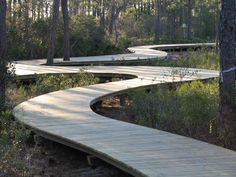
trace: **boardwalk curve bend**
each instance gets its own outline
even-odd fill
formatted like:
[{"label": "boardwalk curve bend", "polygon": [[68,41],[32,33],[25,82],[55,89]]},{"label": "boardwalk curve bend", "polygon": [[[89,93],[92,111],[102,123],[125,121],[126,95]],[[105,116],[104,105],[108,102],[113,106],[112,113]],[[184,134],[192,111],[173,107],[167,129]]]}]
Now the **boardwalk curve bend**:
[{"label": "boardwalk curve bend", "polygon": [[[14,108],[13,114],[16,119],[26,125],[32,128],[35,132],[44,137],[63,144],[83,151],[98,157],[115,166],[137,177],[236,177],[236,152],[232,151],[206,143],[185,137],[128,123],[110,119],[97,114],[92,111],[90,105],[106,96],[119,93],[131,88],[160,84],[164,82],[174,82],[218,77],[218,71],[194,69],[188,69],[189,73],[195,72],[182,78],[172,75],[173,68],[165,67],[157,67],[137,66],[133,67],[117,66],[95,66],[87,69],[88,72],[97,73],[114,73],[134,75],[138,77],[137,78],[115,82],[93,85],[54,92],[34,98],[22,103]],[[168,53],[152,49],[170,49],[175,48],[198,47],[203,44],[182,44],[180,45],[142,46],[128,48],[133,52],[129,54],[102,56],[72,58],[71,61],[112,61],[121,59],[128,60],[137,60],[151,58],[166,58]],[[57,66],[49,66],[41,65],[46,61],[42,60],[33,60],[29,61],[16,62],[16,74],[21,75],[26,77],[34,74],[51,73],[73,73],[79,71],[79,67],[67,66],[63,67]],[[56,59],[56,63],[62,60]],[[181,68],[174,68],[177,69],[181,71]]]}]

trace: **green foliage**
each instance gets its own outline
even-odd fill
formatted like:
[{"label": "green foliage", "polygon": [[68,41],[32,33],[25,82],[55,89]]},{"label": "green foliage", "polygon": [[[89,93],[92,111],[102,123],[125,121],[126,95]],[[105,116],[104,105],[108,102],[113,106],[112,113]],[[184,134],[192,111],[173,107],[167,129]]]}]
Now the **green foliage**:
[{"label": "green foliage", "polygon": [[[90,16],[81,16],[77,15],[72,18],[71,23],[71,41],[72,55],[75,56],[99,55],[115,53],[119,52],[118,48],[116,48],[106,36],[106,34],[104,30],[99,26],[98,22],[94,17]],[[62,41],[59,42],[62,43]]]},{"label": "green foliage", "polygon": [[19,176],[23,176],[27,173],[27,169],[23,162],[21,155],[21,154],[25,149],[26,142],[28,141],[30,133],[31,132],[18,123],[14,121],[11,112],[0,112],[0,165],[0,171],[15,176],[15,175]]},{"label": "green foliage", "polygon": [[[167,59],[161,60],[157,58],[147,60],[143,60],[138,62],[131,62],[123,61],[124,65],[135,66],[140,66],[138,65],[147,66],[159,66],[176,67],[193,68],[206,69],[219,70],[220,64],[219,59],[219,55],[212,49],[208,49],[204,48],[197,51],[194,51],[194,52],[190,50],[181,56],[179,56],[175,59]],[[129,43],[127,41],[127,45],[130,44],[131,42],[130,40]],[[118,65],[115,63],[113,64],[109,64],[112,65]],[[120,63],[117,64],[120,65]]]},{"label": "green foliage", "polygon": [[59,74],[53,75],[37,75],[36,78],[36,83],[29,86],[30,87],[31,95],[36,95],[43,94],[55,91],[60,90],[77,87],[82,86],[95,84],[97,81],[92,74],[82,72],[74,75]]},{"label": "green foliage", "polygon": [[7,54],[8,58],[12,60],[24,59],[35,58],[43,58],[47,55],[48,36],[44,34],[49,34],[49,20],[44,20],[40,19],[36,21],[32,22],[29,18],[28,20],[30,21],[25,22],[24,19],[18,19],[18,23],[13,25],[12,24],[8,24],[7,37],[7,46],[11,46],[12,47],[8,47]]},{"label": "green foliage", "polygon": [[35,82],[33,82],[27,85],[22,84],[21,82],[13,81],[11,85],[12,86],[8,88],[7,93],[7,100],[8,104],[11,107],[20,103],[30,98],[34,97],[38,95],[45,94],[50,92],[82,86],[95,84],[98,80],[90,73],[86,73],[82,71],[80,73],[72,74],[57,74],[47,75],[49,74],[41,75],[35,75]]},{"label": "green foliage", "polygon": [[123,16],[119,19],[118,26],[120,34],[125,37],[132,40],[132,38],[136,38],[141,39],[146,38],[149,36],[153,36],[154,32],[154,16],[146,14],[140,14],[138,17],[135,12],[131,11],[126,12],[128,13],[123,14]]},{"label": "green foliage", "polygon": [[[7,54],[9,59],[13,60],[18,60],[34,58],[46,58],[47,54],[48,42],[48,37],[50,26],[50,19],[40,19],[33,21],[29,17],[27,22],[20,18],[17,24],[8,23],[7,38],[7,45],[12,47],[8,47]],[[107,36],[105,30],[100,26],[95,18],[91,16],[84,16],[76,15],[71,18],[70,25],[71,56],[82,56],[95,55],[112,54],[121,52],[121,49],[111,42],[111,41]],[[63,53],[63,23],[60,17],[59,24],[57,30],[57,40],[55,53],[55,57],[62,57]]]},{"label": "green foliage", "polygon": [[184,55],[179,57],[175,60],[156,60],[154,63],[153,61],[153,65],[162,66],[182,67],[192,68],[209,69],[218,70],[220,65],[219,61],[219,56],[214,50],[206,49],[202,49],[195,52],[188,51],[187,55]]},{"label": "green foliage", "polygon": [[[68,4],[69,8],[70,24],[70,32],[71,52],[72,56],[82,56],[93,55],[112,54],[124,51],[127,46],[134,45],[154,44],[156,22],[158,9],[161,9],[160,20],[160,39],[159,43],[183,43],[206,42],[215,41],[218,27],[218,23],[221,0],[209,0],[205,1],[199,0],[192,1],[192,12],[191,25],[192,37],[186,38],[187,28],[183,28],[183,24],[188,25],[187,6],[187,0],[160,0],[160,7],[157,7],[154,1],[139,0],[131,1],[115,1],[115,10],[112,9],[113,1],[95,1],[87,0],[83,1],[74,0],[70,0]],[[7,40],[8,50],[7,52],[8,58],[13,60],[35,58],[46,58],[47,52],[52,10],[52,4],[46,0],[36,1],[38,0],[31,0],[29,1],[9,1],[7,12]],[[61,12],[59,16],[57,31],[57,40],[56,44],[55,57],[62,57],[63,49],[63,22]],[[108,34],[111,23],[113,23],[113,29],[112,34]],[[114,14],[112,21],[112,10]]]},{"label": "green foliage", "polygon": [[218,84],[216,81],[212,83],[208,84],[203,84],[203,83],[199,81],[195,81],[190,84],[184,84],[177,89],[177,93],[180,100],[181,101],[180,106],[180,115],[182,115],[184,119],[185,127],[187,127],[188,134],[191,136],[196,135],[200,135],[203,133],[207,133],[211,125],[210,124],[215,121],[215,119],[218,113],[218,95],[219,97],[218,90]]},{"label": "green foliage", "polygon": [[179,44],[194,43],[205,43],[210,42],[213,40],[196,37],[192,37],[191,39],[184,38],[181,36],[177,36],[173,38],[169,38],[171,37],[168,35],[162,35],[160,38],[160,42],[158,43],[163,44]]},{"label": "green foliage", "polygon": [[131,109],[135,116],[136,117],[135,122],[139,124],[148,126],[184,135],[194,137],[209,136],[212,132],[217,114],[218,106],[218,84],[216,80],[206,83],[199,81],[194,81],[190,83],[182,84],[175,89],[170,89],[166,86],[160,86],[157,90],[150,92],[146,92],[142,89],[140,90],[132,91],[129,95],[132,100],[132,105]]},{"label": "green foliage", "polygon": [[191,52],[190,55],[184,56],[181,57],[176,60],[177,65],[179,66],[183,66],[193,68],[211,69],[213,69],[218,70],[220,65],[219,60],[219,55],[214,52],[216,51],[212,50],[206,49],[202,49],[196,52]]}]

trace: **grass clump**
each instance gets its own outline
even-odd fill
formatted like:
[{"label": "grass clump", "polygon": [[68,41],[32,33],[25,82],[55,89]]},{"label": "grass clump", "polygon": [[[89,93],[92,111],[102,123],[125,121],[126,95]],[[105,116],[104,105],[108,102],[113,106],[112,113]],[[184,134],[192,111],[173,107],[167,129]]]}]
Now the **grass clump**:
[{"label": "grass clump", "polygon": [[218,88],[218,84],[216,80],[205,83],[198,81],[194,81],[190,83],[186,83],[179,85],[177,85],[175,89],[170,89],[166,86],[160,86],[155,90],[151,92],[147,92],[143,89],[129,92],[129,96],[132,101],[132,105],[130,108],[135,117],[134,122],[138,124],[171,132],[183,135],[197,138],[204,139],[211,135],[215,127],[215,123],[217,114],[218,106],[218,97],[219,93]]}]

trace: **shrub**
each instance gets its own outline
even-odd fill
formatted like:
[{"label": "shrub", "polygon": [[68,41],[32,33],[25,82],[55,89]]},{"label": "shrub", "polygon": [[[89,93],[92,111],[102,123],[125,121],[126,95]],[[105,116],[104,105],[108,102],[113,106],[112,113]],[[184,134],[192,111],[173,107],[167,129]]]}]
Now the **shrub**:
[{"label": "shrub", "polygon": [[70,75],[63,74],[49,75],[40,75],[36,76],[36,83],[30,85],[30,91],[31,91],[30,95],[38,95],[47,93],[55,91],[60,90],[77,87],[82,86],[95,84],[97,81],[95,77],[92,74],[88,73],[81,72],[81,73]]},{"label": "shrub", "polygon": [[195,81],[190,84],[184,84],[179,87],[176,91],[180,100],[180,106],[179,104],[180,114],[184,120],[184,127],[186,127],[186,133],[191,136],[201,136],[201,134],[206,134],[209,132],[209,128],[214,121],[215,123],[215,119],[217,115],[218,107],[218,84],[216,81],[214,82],[204,84],[203,82],[199,81]]},{"label": "shrub", "polygon": [[194,68],[211,69],[219,69],[220,64],[219,61],[219,56],[214,50],[206,49],[205,50],[204,48],[200,50],[195,52],[190,52],[189,55],[185,56],[182,56],[177,59],[176,62],[178,66],[182,66]]},{"label": "shrub", "polygon": [[77,87],[82,86],[89,85],[97,83],[98,80],[92,74],[81,71],[80,73],[72,74],[57,74],[47,75],[49,74],[41,75],[35,75],[35,82],[27,85],[14,81],[14,83],[10,84],[12,86],[7,88],[7,96],[8,106],[9,104],[11,108],[12,107],[30,98],[34,97],[38,95],[44,94],[55,91],[60,90]]},{"label": "shrub", "polygon": [[[117,27],[119,31],[118,32],[125,38],[129,39],[136,38],[137,41],[139,39],[141,40],[148,37],[148,36],[152,36],[153,38],[154,30],[154,16],[145,14],[139,14],[138,17],[135,11],[129,11],[125,13],[124,13],[120,19],[118,21]],[[138,35],[138,39],[137,38]]]},{"label": "shrub", "polygon": [[167,86],[161,86],[157,88],[154,92],[147,92],[143,89],[129,92],[130,99],[132,99],[132,103],[131,110],[135,116],[134,122],[143,125],[188,136],[194,137],[198,137],[207,136],[212,133],[212,128],[214,125],[217,114],[218,104],[218,88],[217,81],[215,80],[208,83],[204,83],[200,81],[194,81],[190,83],[186,83],[182,84],[175,89],[168,89]]},{"label": "shrub", "polygon": [[[82,16],[76,15],[71,21],[71,41],[72,55],[75,56],[87,56],[96,55],[111,54],[119,52],[120,50],[113,45],[110,40],[107,39],[105,31],[101,26],[99,26],[98,22],[94,17],[90,16]],[[63,43],[63,38],[62,36],[60,37],[61,41],[60,43]]]},{"label": "shrub", "polygon": [[219,56],[214,50],[208,49],[204,49],[204,48],[193,53],[191,50],[189,50],[187,55],[181,56],[179,57],[175,60],[155,60],[157,61],[153,62],[153,65],[159,66],[163,66],[182,67],[194,68],[207,69],[215,69],[215,70],[219,69],[220,64],[219,61]]}]

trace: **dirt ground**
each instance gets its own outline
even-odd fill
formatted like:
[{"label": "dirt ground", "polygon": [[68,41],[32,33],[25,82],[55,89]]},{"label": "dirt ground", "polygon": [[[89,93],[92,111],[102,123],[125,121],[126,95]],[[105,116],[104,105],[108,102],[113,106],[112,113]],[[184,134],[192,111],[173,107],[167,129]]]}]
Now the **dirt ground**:
[{"label": "dirt ground", "polygon": [[[36,177],[132,177],[124,172],[108,164],[103,161],[96,158],[91,159],[92,164],[89,165],[87,159],[88,154],[82,152],[65,146],[42,138],[35,135],[34,136],[36,140],[36,144],[32,145],[27,145],[29,146],[27,150],[23,156],[24,156],[23,162],[26,166],[29,171],[25,176]],[[5,174],[2,172],[0,172],[0,177],[18,177],[18,175]]]}]

